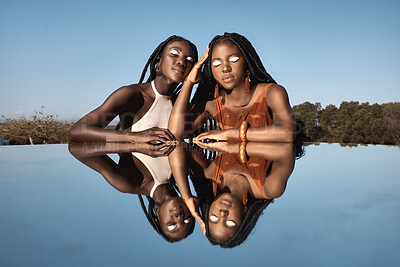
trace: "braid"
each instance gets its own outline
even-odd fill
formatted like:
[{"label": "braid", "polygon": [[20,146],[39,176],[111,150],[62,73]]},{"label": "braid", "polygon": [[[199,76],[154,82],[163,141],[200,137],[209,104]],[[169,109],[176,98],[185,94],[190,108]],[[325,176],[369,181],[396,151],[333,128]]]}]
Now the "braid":
[{"label": "braid", "polygon": [[252,204],[248,205],[248,209],[238,230],[236,234],[230,239],[223,243],[219,243],[220,246],[224,248],[231,248],[239,245],[243,243],[247,238],[252,231],[256,224],[260,216],[269,204],[273,203],[273,200],[256,199]]},{"label": "braid", "polygon": [[[217,198],[213,196],[212,182],[199,174],[193,172],[189,175],[197,195],[201,202],[200,209],[201,217],[206,226],[206,237],[212,245],[218,245],[223,248],[231,248],[239,245],[245,241],[254,228],[259,218],[270,203],[274,203],[272,199],[256,199],[249,194],[248,199],[246,204],[247,208],[247,212],[245,214],[237,232],[231,238],[224,242],[219,241],[211,236],[209,229],[209,212],[212,202]],[[217,196],[221,193],[218,189],[217,191]]]},{"label": "braid", "polygon": [[267,200],[265,199],[256,199],[249,196],[248,198],[247,205],[248,209],[237,232],[229,239],[223,242],[219,241],[213,237],[211,235],[209,231],[209,224],[208,220],[211,203],[207,203],[208,205],[204,207],[204,213],[202,217],[206,225],[206,236],[209,241],[212,245],[218,245],[223,248],[232,248],[241,244],[245,241],[250,234],[254,228],[259,218],[263,213],[269,204],[273,203],[272,199]]},{"label": "braid", "polygon": [[250,78],[252,86],[261,83],[277,83],[272,77],[266,70],[263,65],[257,53],[252,45],[248,39],[241,35],[236,33],[224,33],[224,35],[219,35],[215,36],[209,44],[209,56],[205,62],[203,71],[205,75],[205,77],[201,83],[200,83],[192,102],[192,103],[196,103],[201,100],[210,100],[215,92],[213,92],[216,82],[212,74],[211,61],[211,57],[214,46],[219,43],[224,41],[228,41],[237,46],[243,55],[244,58],[250,71]]},{"label": "braid", "polygon": [[[186,39],[176,35],[168,37],[165,41],[161,42],[153,52],[146,63],[143,69],[138,84],[143,83],[145,76],[148,70],[150,72],[149,76],[146,82],[149,82],[155,79],[156,75],[156,65],[159,61],[166,46],[170,43],[176,41],[184,41],[188,43],[193,53],[194,57],[194,62],[197,62],[198,58],[198,54],[197,47],[193,43]],[[176,99],[180,89],[181,85],[172,92],[171,98],[172,102],[174,103]],[[119,130],[121,125],[120,121],[116,124],[115,130]]]},{"label": "braid", "polygon": [[164,50],[167,45],[172,42],[177,41],[184,41],[188,43],[192,50],[194,55],[194,61],[197,62],[198,58],[198,56],[197,47],[192,43],[186,39],[182,37],[174,35],[168,38],[164,41],[160,43],[156,49],[153,52],[149,58],[143,70],[140,78],[138,83],[143,83],[144,78],[149,68],[150,74],[146,82],[148,82],[155,79],[156,75],[156,65],[161,57]]}]

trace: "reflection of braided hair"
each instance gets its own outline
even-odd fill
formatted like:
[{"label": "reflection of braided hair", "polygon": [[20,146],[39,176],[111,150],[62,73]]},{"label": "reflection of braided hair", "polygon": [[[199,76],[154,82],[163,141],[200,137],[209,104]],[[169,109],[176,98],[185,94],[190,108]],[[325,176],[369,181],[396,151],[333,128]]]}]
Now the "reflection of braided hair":
[{"label": "reflection of braided hair", "polygon": [[243,36],[239,34],[235,33],[224,33],[224,35],[219,35],[215,36],[209,44],[209,56],[205,62],[203,71],[205,75],[205,77],[199,86],[194,97],[192,102],[196,103],[199,101],[207,99],[211,99],[214,93],[214,89],[216,82],[212,74],[211,67],[211,57],[214,46],[219,43],[224,41],[228,41],[238,47],[242,54],[247,64],[247,66],[250,71],[250,75],[251,87],[259,83],[276,83],[274,79],[268,74],[263,65],[257,53],[251,43]]},{"label": "reflection of braided hair", "polygon": [[220,192],[217,192],[217,196],[214,198],[213,194],[212,183],[210,180],[203,178],[198,177],[193,172],[190,176],[197,194],[201,202],[200,210],[202,219],[206,225],[206,236],[210,243],[214,245],[219,245],[224,248],[231,248],[239,245],[245,241],[251,232],[263,211],[274,200],[259,199],[255,199],[249,193],[248,195],[247,204],[246,202],[247,211],[238,230],[234,236],[228,240],[224,242],[220,242],[215,239],[210,235],[208,219],[209,215],[209,210],[211,205],[215,198],[219,196]]},{"label": "reflection of braided hair", "polygon": [[139,194],[138,196],[143,212],[144,212],[147,219],[152,226],[155,231],[160,235],[167,241],[172,243],[173,242],[175,241],[171,240],[170,239],[170,238],[164,234],[159,223],[157,222],[155,213],[154,212],[154,207],[155,203],[153,199],[147,196],[147,199],[149,203],[148,208],[147,210],[143,198],[143,196]]},{"label": "reflection of braided hair", "polygon": [[254,198],[249,195],[246,205],[247,209],[241,224],[238,230],[233,237],[224,242],[218,241],[211,236],[209,232],[208,219],[209,214],[208,214],[211,203],[206,211],[204,216],[207,230],[206,235],[211,244],[215,245],[219,245],[224,248],[232,248],[239,245],[245,241],[255,226],[260,216],[268,205],[273,202],[273,200],[259,199]]},{"label": "reflection of braided hair", "polygon": [[[169,237],[163,232],[160,224],[156,218],[157,218],[154,212],[154,208],[155,204],[154,200],[151,197],[147,196],[148,203],[148,207],[146,210],[146,206],[144,202],[143,197],[142,195],[138,195],[139,200],[143,211],[144,212],[147,219],[155,231],[160,235],[167,241],[171,243],[176,242],[182,240],[180,239],[176,239]],[[192,223],[190,228],[189,229],[187,236],[191,234],[193,234],[192,233],[194,229],[195,223]]]},{"label": "reflection of braided hair", "polygon": [[311,140],[305,135],[304,130],[304,122],[299,119],[296,119],[295,130],[295,138],[294,142],[295,148],[295,156],[296,160],[299,159],[304,156],[305,152],[304,147],[304,142],[307,142]]}]

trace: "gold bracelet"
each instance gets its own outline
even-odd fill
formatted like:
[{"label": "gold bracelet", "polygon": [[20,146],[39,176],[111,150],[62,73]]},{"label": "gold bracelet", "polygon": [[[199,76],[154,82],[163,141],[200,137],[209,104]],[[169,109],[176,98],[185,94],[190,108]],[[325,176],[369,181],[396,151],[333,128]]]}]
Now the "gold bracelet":
[{"label": "gold bracelet", "polygon": [[247,121],[243,121],[240,126],[239,131],[239,137],[242,142],[246,142],[247,140],[247,136],[246,138],[247,132],[248,127],[249,129],[249,123]]},{"label": "gold bracelet", "polygon": [[246,148],[247,142],[241,142],[240,146],[239,147],[239,158],[240,160],[243,164],[247,162],[248,161],[248,157],[246,152]]}]

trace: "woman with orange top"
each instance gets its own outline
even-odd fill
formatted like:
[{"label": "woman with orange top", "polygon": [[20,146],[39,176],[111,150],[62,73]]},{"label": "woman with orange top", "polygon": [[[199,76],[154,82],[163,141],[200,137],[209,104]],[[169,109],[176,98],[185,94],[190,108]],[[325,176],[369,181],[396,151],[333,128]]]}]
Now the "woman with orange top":
[{"label": "woman with orange top", "polygon": [[[287,180],[293,168],[294,158],[288,161],[285,168],[280,168],[284,173],[276,172],[273,168],[278,168],[279,164],[272,166],[266,160],[263,164],[254,159],[247,161],[248,141],[261,142],[284,142],[291,147],[294,140],[295,124],[295,118],[291,108],[286,90],[276,82],[267,72],[251,43],[244,37],[236,33],[227,33],[214,37],[208,46],[207,50],[194,66],[184,82],[182,88],[172,111],[168,127],[178,140],[190,136],[194,131],[202,126],[209,116],[213,117],[222,130],[213,130],[200,134],[192,140],[202,148],[224,151],[223,147],[235,147],[238,158],[219,154],[214,164],[206,168],[207,163],[204,163],[204,177],[212,180],[212,194],[211,201],[201,200],[212,204],[201,212],[204,222],[200,222],[198,212],[193,209],[193,203],[189,209],[200,224],[211,242],[226,247],[234,246],[239,243],[237,238],[244,240],[250,232],[244,235],[241,226],[246,211],[244,203],[248,195],[255,199],[261,199],[265,203],[281,195],[285,189]],[[180,150],[175,150],[170,156],[170,164],[175,171],[174,176],[185,177],[185,168],[174,168],[174,159]],[[219,140],[220,141],[231,140],[243,141],[240,145],[223,142],[216,142],[206,143],[201,140]],[[194,84],[201,82],[190,105],[189,100]],[[207,185],[207,179],[203,179],[199,186]],[[267,179],[267,170],[272,172]],[[200,162],[192,166],[202,166]],[[212,168],[213,174],[209,173]],[[232,220],[227,218],[233,216]]]},{"label": "woman with orange top", "polygon": [[[169,128],[178,140],[188,136],[202,125],[210,114],[217,122],[222,129],[205,132],[195,138],[194,143],[204,139],[215,140],[237,140],[271,142],[292,142],[294,138],[295,118],[291,108],[286,90],[281,86],[267,73],[251,43],[244,37],[236,33],[227,33],[217,36],[211,41],[206,51],[184,81],[181,91],[174,106],[169,122]],[[189,100],[193,86],[201,81],[190,106]],[[204,63],[204,71],[200,71]]]}]

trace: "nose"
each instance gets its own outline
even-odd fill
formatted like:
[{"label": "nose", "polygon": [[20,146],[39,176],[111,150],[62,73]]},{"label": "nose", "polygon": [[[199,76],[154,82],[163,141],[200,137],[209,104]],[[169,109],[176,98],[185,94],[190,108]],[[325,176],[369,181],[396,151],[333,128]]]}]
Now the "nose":
[{"label": "nose", "polygon": [[228,64],[224,64],[223,69],[222,68],[223,73],[228,73],[232,70],[230,65]]},{"label": "nose", "polygon": [[183,66],[181,67],[186,67],[186,62],[185,58],[181,57],[178,57],[177,62],[177,64]]},{"label": "nose", "polygon": [[180,219],[184,217],[184,213],[182,212],[178,212],[173,215],[175,217],[173,218]]},{"label": "nose", "polygon": [[220,209],[220,213],[221,215],[226,217],[227,216],[229,215],[229,211],[225,209]]}]

